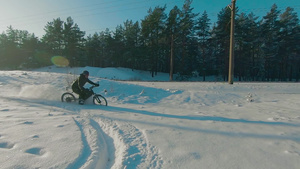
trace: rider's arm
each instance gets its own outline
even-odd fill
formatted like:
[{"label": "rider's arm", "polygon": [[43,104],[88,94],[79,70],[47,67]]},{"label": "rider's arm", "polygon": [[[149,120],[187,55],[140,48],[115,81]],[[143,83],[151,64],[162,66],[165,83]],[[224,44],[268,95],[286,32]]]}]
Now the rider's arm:
[{"label": "rider's arm", "polygon": [[87,82],[93,85],[97,86],[98,84],[95,83],[88,79],[87,78]]}]

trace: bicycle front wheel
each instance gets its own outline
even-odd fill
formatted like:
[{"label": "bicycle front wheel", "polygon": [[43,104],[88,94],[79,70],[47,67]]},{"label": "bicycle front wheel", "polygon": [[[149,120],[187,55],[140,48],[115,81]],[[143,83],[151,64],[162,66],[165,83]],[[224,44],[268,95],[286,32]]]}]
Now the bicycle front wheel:
[{"label": "bicycle front wheel", "polygon": [[96,106],[97,105],[107,106],[107,99],[106,101],[105,97],[101,96],[103,95],[97,94],[96,95],[95,94],[93,98],[93,102]]}]

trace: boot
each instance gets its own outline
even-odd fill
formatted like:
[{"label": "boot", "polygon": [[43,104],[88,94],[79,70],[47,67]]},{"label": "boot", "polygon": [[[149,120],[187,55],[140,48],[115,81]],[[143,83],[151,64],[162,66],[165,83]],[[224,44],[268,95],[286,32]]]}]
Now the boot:
[{"label": "boot", "polygon": [[79,104],[82,105],[84,104],[84,100],[83,99],[79,99]]}]

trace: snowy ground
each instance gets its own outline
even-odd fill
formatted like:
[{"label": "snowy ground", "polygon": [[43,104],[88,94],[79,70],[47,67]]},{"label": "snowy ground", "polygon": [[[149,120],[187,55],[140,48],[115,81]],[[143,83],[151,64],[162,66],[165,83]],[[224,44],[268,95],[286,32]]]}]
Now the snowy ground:
[{"label": "snowy ground", "polygon": [[[108,79],[135,80],[168,80],[168,74],[160,74],[152,79],[149,73],[118,68],[97,69],[92,67],[67,69],[53,67],[31,71],[0,71],[0,168],[30,169],[35,168],[64,168],[71,169],[84,168],[91,169],[96,168],[133,169],[137,168],[170,169],[255,169],[280,169],[284,168],[293,169],[299,169],[300,162],[300,83],[241,83],[235,82],[232,86],[226,83],[176,82],[156,82],[116,81]],[[100,86],[95,91],[104,95],[108,101],[108,107],[100,107],[91,104],[91,100],[87,101],[86,105],[71,104],[60,102],[60,97],[68,85],[84,68],[90,71],[92,81],[100,81]]]}]

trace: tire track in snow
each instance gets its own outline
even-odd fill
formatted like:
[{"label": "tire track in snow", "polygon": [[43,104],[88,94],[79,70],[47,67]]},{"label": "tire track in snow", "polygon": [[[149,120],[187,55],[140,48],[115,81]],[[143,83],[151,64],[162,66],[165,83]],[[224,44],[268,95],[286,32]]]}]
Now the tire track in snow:
[{"label": "tire track in snow", "polygon": [[82,143],[83,145],[82,150],[79,155],[77,159],[72,163],[68,165],[67,169],[70,169],[79,168],[85,164],[87,160],[91,153],[91,150],[87,141],[86,137],[84,133],[84,129],[82,124],[81,124],[73,118],[74,121],[78,127],[81,133],[81,137]]},{"label": "tire track in snow", "polygon": [[110,152],[114,151],[114,147],[108,147],[103,135],[104,133],[100,127],[98,123],[91,119],[82,119],[81,122],[78,121],[73,118],[81,133],[82,146],[83,146],[79,155],[77,159],[67,167],[67,169],[80,168],[93,168],[102,169],[109,168],[111,167],[111,163],[113,163],[114,159]]},{"label": "tire track in snow", "polygon": [[93,157],[93,159],[94,163],[91,168],[95,168],[99,169],[104,168],[111,168],[111,167],[114,162],[114,155],[115,149],[113,145],[113,144],[108,143],[113,141],[112,140],[110,137],[106,136],[97,122],[91,119],[90,118],[90,123],[92,127],[96,130],[97,136],[98,139],[96,139],[97,143],[97,148],[96,146],[95,154]]},{"label": "tire track in snow", "polygon": [[78,168],[90,169],[95,168],[100,169],[113,168],[111,169],[128,168],[148,168],[155,169],[162,168],[163,162],[162,158],[160,156],[156,147],[150,145],[145,132],[140,130],[135,126],[129,123],[123,123],[104,118],[93,118],[89,116],[78,120],[73,119],[81,132],[82,148],[80,153],[73,163],[69,164],[68,169]]},{"label": "tire track in snow", "polygon": [[154,168],[152,169],[158,168],[162,168],[163,162],[162,158],[160,156],[156,147],[150,145],[145,133],[136,127],[131,124],[127,123],[120,123],[118,124],[111,120],[107,119],[99,119],[99,123],[103,131],[113,139],[114,143],[114,147],[116,148],[115,155],[116,159],[114,164],[111,168]]}]

